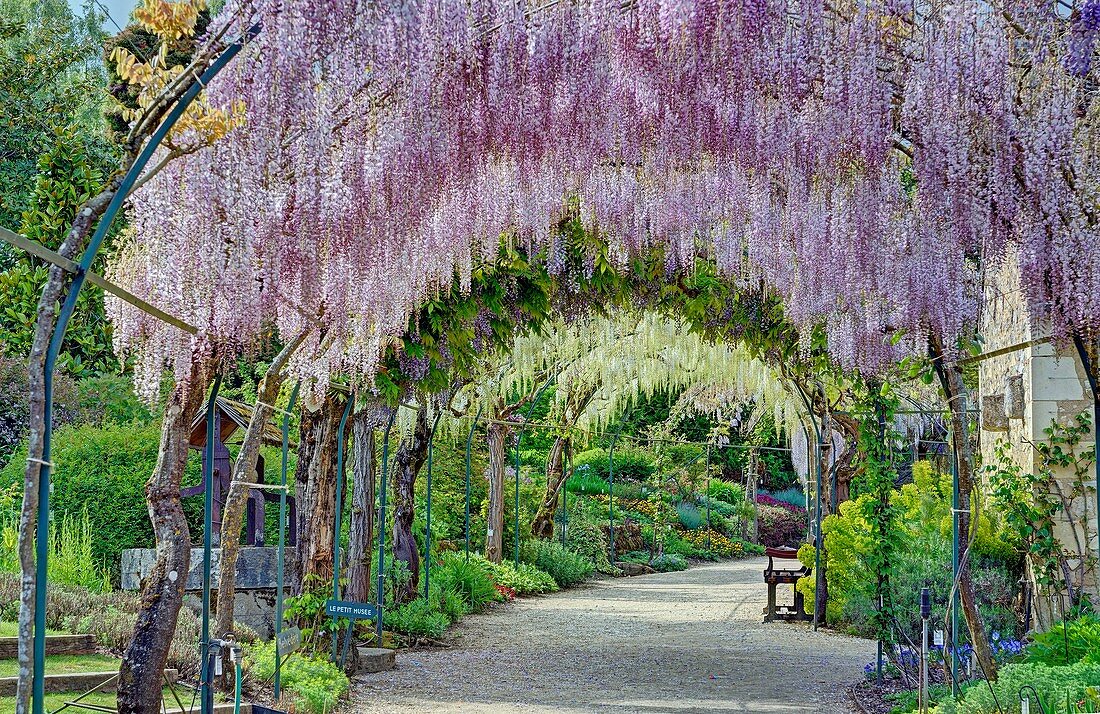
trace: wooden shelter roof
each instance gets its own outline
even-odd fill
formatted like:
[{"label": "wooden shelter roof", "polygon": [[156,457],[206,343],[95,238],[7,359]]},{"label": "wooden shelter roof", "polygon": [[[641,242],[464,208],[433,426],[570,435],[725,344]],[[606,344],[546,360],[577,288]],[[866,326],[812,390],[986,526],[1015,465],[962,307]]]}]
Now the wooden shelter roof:
[{"label": "wooden shelter roof", "polygon": [[[225,444],[236,431],[247,429],[255,408],[247,404],[219,396],[216,400],[215,405],[221,416],[220,423],[220,441]],[[206,414],[204,410],[192,421],[189,442],[189,447],[199,449],[206,445]],[[270,418],[264,426],[262,443],[271,446],[282,446],[282,435],[281,428]]]}]

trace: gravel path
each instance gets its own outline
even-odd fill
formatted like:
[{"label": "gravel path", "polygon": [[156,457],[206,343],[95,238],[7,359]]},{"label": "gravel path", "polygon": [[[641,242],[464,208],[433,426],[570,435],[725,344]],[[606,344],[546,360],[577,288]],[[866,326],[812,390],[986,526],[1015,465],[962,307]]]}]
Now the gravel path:
[{"label": "gravel path", "polygon": [[589,586],[548,596],[524,599],[463,619],[455,629],[455,646],[445,650],[400,652],[395,671],[357,677],[352,685],[355,712],[643,712],[850,712],[843,689],[860,676],[864,664],[873,659],[874,642],[824,632],[814,633],[804,624],[762,623],[765,592],[761,574],[766,561],[760,558],[694,567],[684,572],[597,581]]}]

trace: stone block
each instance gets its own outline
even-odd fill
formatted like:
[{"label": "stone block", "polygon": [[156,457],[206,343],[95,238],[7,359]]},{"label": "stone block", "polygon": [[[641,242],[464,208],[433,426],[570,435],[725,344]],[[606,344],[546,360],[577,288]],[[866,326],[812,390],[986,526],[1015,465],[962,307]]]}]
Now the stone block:
[{"label": "stone block", "polygon": [[370,647],[357,647],[358,659],[357,673],[375,673],[392,670],[395,666],[395,652],[389,649]]},{"label": "stone block", "polygon": [[1025,396],[1023,375],[1019,374],[1008,375],[1005,381],[1005,399],[1004,410],[1007,417],[1011,419],[1023,419],[1025,411]]},{"label": "stone block", "polygon": [[[275,588],[277,569],[277,547],[242,547],[237,562],[236,589]],[[124,590],[140,590],[143,579],[151,573],[156,561],[156,549],[130,549],[123,551],[121,565],[121,585]],[[190,571],[187,575],[185,590],[198,591],[202,589],[203,566],[203,548],[192,548]],[[295,549],[286,548],[285,582],[290,582],[295,571]],[[219,577],[220,549],[213,549],[211,563],[213,584],[215,588]]]},{"label": "stone block", "polygon": [[983,396],[981,400],[981,418],[982,428],[988,431],[1006,431],[1009,425],[1005,410],[1005,399],[1004,395],[999,394]]}]

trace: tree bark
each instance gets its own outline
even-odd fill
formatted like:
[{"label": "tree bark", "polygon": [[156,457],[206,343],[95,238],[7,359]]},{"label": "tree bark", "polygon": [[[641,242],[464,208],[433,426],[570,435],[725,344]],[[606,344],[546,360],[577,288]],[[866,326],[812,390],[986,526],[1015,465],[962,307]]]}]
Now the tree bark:
[{"label": "tree bark", "polygon": [[273,412],[273,407],[285,378],[283,369],[292,355],[302,343],[309,331],[307,327],[282,348],[268,368],[257,390],[257,401],[234,466],[231,483],[224,507],[220,535],[220,551],[217,607],[215,621],[215,636],[220,637],[234,630],[235,570],[240,548],[240,534],[249,490],[240,484],[254,481],[265,427]]},{"label": "tree bark", "polygon": [[335,522],[335,491],[338,476],[335,463],[339,422],[344,406],[343,400],[327,394],[320,407],[314,411],[302,409],[298,461],[295,476],[295,491],[298,518],[296,522],[299,578],[293,591],[297,594],[319,588],[323,589],[331,582],[334,564],[333,541]]},{"label": "tree bark", "polygon": [[409,579],[394,594],[399,604],[414,600],[418,594],[420,557],[418,547],[412,531],[412,525],[415,512],[415,479],[426,460],[430,436],[430,429],[425,401],[418,412],[413,432],[407,438],[403,438],[395,456],[393,465],[394,487],[393,557],[395,561],[401,561],[407,564]]},{"label": "tree bark", "polygon": [[353,415],[353,489],[348,552],[348,580],[346,590],[348,599],[357,602],[372,602],[371,574],[374,534],[376,486],[375,435],[376,422],[373,415],[367,409]]},{"label": "tree bark", "polygon": [[932,335],[929,340],[930,355],[941,382],[950,411],[951,437],[956,455],[959,490],[959,529],[960,539],[967,538],[961,553],[957,588],[963,613],[978,662],[987,678],[994,682],[997,678],[997,669],[977,604],[971,573],[969,556],[973,538],[971,531],[973,480],[975,461],[969,438],[965,398],[967,393],[958,364],[945,362],[943,345],[938,336]]},{"label": "tree bark", "polygon": [[123,657],[118,683],[118,711],[122,714],[155,712],[161,709],[163,673],[174,635],[190,566],[190,533],[181,503],[180,488],[186,464],[191,422],[202,408],[212,366],[210,362],[195,361],[188,382],[175,385],[164,414],[157,466],[146,488],[146,498],[156,540],[157,560],[143,590],[141,607],[132,637]]},{"label": "tree bark", "polygon": [[485,557],[493,563],[500,563],[502,559],[503,520],[504,506],[504,476],[506,465],[506,453],[505,442],[511,430],[509,426],[498,421],[492,421],[486,429],[489,452],[489,507]]},{"label": "tree bark", "polygon": [[560,492],[566,481],[565,462],[565,457],[571,447],[571,443],[568,437],[560,436],[555,439],[547,459],[547,485],[545,494],[531,526],[531,532],[535,537],[545,540],[553,538],[554,532],[554,525],[553,518],[558,506]]}]

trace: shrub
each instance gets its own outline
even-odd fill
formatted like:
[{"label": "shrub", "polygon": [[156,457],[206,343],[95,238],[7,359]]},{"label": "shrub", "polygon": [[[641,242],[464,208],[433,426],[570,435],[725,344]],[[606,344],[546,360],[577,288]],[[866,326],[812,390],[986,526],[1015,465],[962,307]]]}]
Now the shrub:
[{"label": "shrub", "polygon": [[806,536],[807,520],[805,512],[760,503],[757,508],[758,514],[758,534],[760,542],[764,545],[770,547],[778,547],[783,546],[798,547]]},{"label": "shrub", "polygon": [[745,500],[745,494],[744,489],[741,485],[715,478],[712,478],[707,489],[707,494],[711,497],[725,502],[732,505]]},{"label": "shrub", "polygon": [[540,594],[557,591],[558,585],[553,577],[533,564],[521,562],[517,565],[512,561],[506,560],[499,564],[495,564],[485,561],[496,584],[510,589],[516,595],[522,595]]},{"label": "shrub", "polygon": [[614,573],[615,569],[609,561],[609,549],[608,536],[602,528],[602,523],[598,523],[590,518],[582,509],[578,509],[567,527],[567,547],[594,564],[597,571],[604,573]]},{"label": "shrub", "polygon": [[694,530],[700,528],[704,525],[704,516],[695,505],[685,502],[681,502],[677,504],[676,509],[679,521],[687,530]]},{"label": "shrub", "polygon": [[585,467],[581,469],[575,469],[566,482],[566,487],[569,492],[579,494],[586,495],[607,494],[610,489],[608,481],[598,475],[589,467]]},{"label": "shrub", "polygon": [[[1089,689],[1094,690],[1100,681],[1100,664],[1082,663],[1064,666],[1050,666],[1041,664],[1019,663],[1006,665],[999,670],[997,681],[992,683],[980,682],[968,687],[960,702],[955,702],[947,697],[934,711],[938,714],[993,714],[1000,711],[1019,712],[1019,693],[1023,686],[1033,686],[1047,712],[1067,712],[1066,703],[1090,699]],[[995,700],[990,686],[996,694]]]},{"label": "shrub", "polygon": [[793,512],[806,515],[806,510],[796,506],[786,501],[780,500],[766,493],[758,493],[755,500],[757,504],[780,508]]},{"label": "shrub", "polygon": [[1045,632],[1036,635],[1024,651],[1024,661],[1037,664],[1056,665],[1065,665],[1085,661],[1095,664],[1100,664],[1100,619],[1094,614],[1088,614],[1076,619],[1057,623]]},{"label": "shrub", "polygon": [[[281,668],[281,682],[285,692],[283,696],[293,702],[296,710],[310,712],[314,714],[327,714],[335,709],[341,697],[348,691],[350,684],[348,677],[334,664],[321,657],[316,658],[297,652],[287,656]],[[261,680],[267,681],[274,677],[275,647],[274,642],[256,644],[248,649],[247,660],[250,671]]]},{"label": "shrub", "polygon": [[466,611],[473,612],[479,610],[496,598],[497,594],[492,577],[484,561],[474,557],[467,560],[464,554],[455,552],[444,554],[439,565],[432,569],[432,580],[437,583],[443,592],[452,591],[461,595]]},{"label": "shrub", "polygon": [[590,577],[595,570],[595,565],[591,561],[553,541],[532,540],[524,543],[521,552],[522,559],[548,574],[558,586],[564,588],[576,585]]},{"label": "shrub", "polygon": [[[614,449],[614,478],[616,482],[627,481],[643,482],[651,476],[655,468],[653,459],[649,452],[635,447],[620,445]],[[609,455],[606,449],[598,448],[576,454],[573,463],[575,472],[584,469],[606,481],[609,471]]]},{"label": "shrub", "polygon": [[683,556],[671,553],[666,553],[655,558],[650,562],[650,566],[659,572],[666,572],[681,571],[688,568],[688,562]]},{"label": "shrub", "polygon": [[[155,467],[159,448],[159,425],[110,425],[102,427],[87,425],[69,425],[58,430],[54,438],[53,460],[55,464],[51,505],[57,518],[80,517],[86,510],[94,538],[92,542],[92,554],[97,562],[110,570],[113,582],[118,580],[122,550],[130,548],[154,547],[154,539],[144,495],[144,487]],[[25,444],[8,465],[0,471],[0,491],[22,490]],[[191,523],[201,523],[201,498],[183,501]],[[200,466],[196,458],[189,465],[189,483],[198,483]]]},{"label": "shrub", "polygon": [[781,502],[787,503],[796,507],[799,511],[804,511],[806,507],[806,495],[797,487],[792,486],[786,489],[771,494],[774,499]]},{"label": "shrub", "polygon": [[412,636],[437,638],[442,636],[451,623],[451,619],[445,613],[440,611],[434,604],[422,598],[417,598],[396,608],[384,610],[383,621],[385,626],[393,631]]}]

